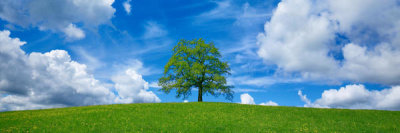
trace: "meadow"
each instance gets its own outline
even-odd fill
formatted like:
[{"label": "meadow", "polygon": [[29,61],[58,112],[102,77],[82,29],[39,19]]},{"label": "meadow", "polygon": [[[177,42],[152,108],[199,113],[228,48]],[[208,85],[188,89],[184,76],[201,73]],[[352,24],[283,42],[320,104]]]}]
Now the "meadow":
[{"label": "meadow", "polygon": [[232,103],[215,103],[205,102],[201,103],[193,102],[191,103],[155,103],[133,104],[124,104],[89,106],[51,109],[19,111],[0,112],[0,132],[103,132],[400,132],[400,111],[364,110],[334,109],[303,108],[299,107],[269,106],[251,105],[247,105]]}]

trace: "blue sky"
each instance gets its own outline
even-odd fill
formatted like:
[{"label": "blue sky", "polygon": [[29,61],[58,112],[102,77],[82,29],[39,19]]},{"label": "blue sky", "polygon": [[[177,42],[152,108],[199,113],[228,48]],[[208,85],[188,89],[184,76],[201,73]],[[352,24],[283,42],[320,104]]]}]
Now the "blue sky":
[{"label": "blue sky", "polygon": [[[122,0],[78,1],[74,2],[63,0],[49,2],[48,0],[18,1],[7,0],[0,3],[0,29],[2,33],[0,59],[6,64],[0,67],[0,93],[2,97],[0,101],[0,110],[14,110],[119,103],[160,102],[181,102],[185,99],[175,97],[175,91],[168,94],[158,91],[157,81],[162,75],[163,68],[172,54],[172,48],[181,39],[203,38],[208,42],[213,41],[222,54],[222,59],[230,64],[233,74],[227,78],[230,85],[235,85],[233,101],[224,100],[224,97],[204,96],[204,102],[228,102],[258,104],[270,102],[283,106],[366,109],[381,109],[396,110],[400,109],[400,99],[396,97],[400,92],[400,71],[400,39],[399,27],[400,16],[399,1],[389,0],[382,2],[371,0],[367,2],[341,0],[337,2],[330,0],[321,1],[301,0],[272,0],[268,1],[258,0],[222,0],[218,1],[174,0],[167,1],[159,0]],[[194,91],[187,101],[196,101],[198,92]],[[27,42],[20,47],[17,42]],[[11,41],[18,37],[20,41]],[[65,84],[61,79],[69,80]]]}]

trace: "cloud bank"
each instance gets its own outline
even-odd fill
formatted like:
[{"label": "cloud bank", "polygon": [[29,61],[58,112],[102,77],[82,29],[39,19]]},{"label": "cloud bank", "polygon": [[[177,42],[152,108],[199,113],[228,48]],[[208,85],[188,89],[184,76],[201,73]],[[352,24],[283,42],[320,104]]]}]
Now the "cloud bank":
[{"label": "cloud bank", "polygon": [[63,32],[67,40],[77,40],[81,39],[85,37],[84,33],[81,28],[81,26],[88,28],[92,28],[102,24],[108,23],[113,16],[116,10],[112,6],[115,0],[46,0],[2,0],[0,3],[0,18],[10,23],[11,24],[20,26],[25,28],[30,26],[39,28],[41,30],[49,30],[55,32]]},{"label": "cloud bank", "polygon": [[0,111],[11,110],[35,109],[59,107],[104,104],[142,102],[160,102],[160,99],[152,92],[148,90],[148,83],[142,79],[142,76],[132,69],[127,69],[125,73],[114,76],[112,80],[115,84],[115,93],[110,85],[103,83],[98,80],[91,74],[87,72],[87,66],[71,60],[70,55],[65,50],[54,50],[44,53],[33,52],[27,55],[20,47],[27,43],[15,38],[10,38],[10,31],[0,31],[0,62],[2,62],[0,66]]},{"label": "cloud bank", "polygon": [[400,86],[396,86],[378,91],[376,90],[370,90],[366,89],[364,85],[359,85],[356,84],[352,85],[348,85],[339,89],[332,89],[326,90],[322,93],[321,98],[314,101],[316,102],[312,102],[304,95],[303,95],[301,91],[298,91],[298,95],[300,96],[301,100],[305,102],[305,107],[311,107],[334,108],[338,108],[361,109],[373,109],[396,110],[400,110]]},{"label": "cloud bank", "polygon": [[396,0],[387,0],[383,1],[369,0],[329,0],[323,1],[301,0],[283,0],[278,5],[269,21],[265,23],[265,33],[260,33],[258,38],[259,49],[258,54],[264,61],[267,65],[276,65],[279,69],[299,76],[305,79],[315,80],[365,82],[389,85],[396,85],[400,84],[400,71],[398,71],[400,64],[400,6]]},{"label": "cloud bank", "polygon": [[254,99],[254,98],[247,93],[242,94],[240,95],[241,103],[242,104],[255,104]]}]

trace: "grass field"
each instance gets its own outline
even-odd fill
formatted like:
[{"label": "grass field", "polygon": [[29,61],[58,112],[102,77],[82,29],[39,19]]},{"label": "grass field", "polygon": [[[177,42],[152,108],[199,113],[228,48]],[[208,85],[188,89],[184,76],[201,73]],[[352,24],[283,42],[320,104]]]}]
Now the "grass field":
[{"label": "grass field", "polygon": [[400,132],[400,111],[355,110],[339,109],[323,109],[309,108],[287,107],[279,107],[252,105],[246,105],[230,103],[192,103],[164,103],[107,105],[37,110],[24,111],[0,112],[0,132],[90,132],[196,132]]}]

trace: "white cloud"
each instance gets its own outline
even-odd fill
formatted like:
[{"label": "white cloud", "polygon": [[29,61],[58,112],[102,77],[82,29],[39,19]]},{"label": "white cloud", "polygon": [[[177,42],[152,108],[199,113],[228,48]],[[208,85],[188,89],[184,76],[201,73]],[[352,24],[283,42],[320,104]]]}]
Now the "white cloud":
[{"label": "white cloud", "polygon": [[338,108],[361,109],[375,109],[396,110],[400,110],[400,86],[396,86],[378,91],[379,90],[367,90],[364,85],[347,85],[347,86],[336,89],[325,90],[322,94],[320,98],[316,100],[312,103],[304,94],[303,96],[300,90],[299,95],[302,100],[306,102],[305,106],[310,107],[325,107]]},{"label": "white cloud", "polygon": [[71,60],[70,56],[65,50],[53,50],[49,52],[43,53],[32,52],[31,54],[27,54],[19,47],[26,44],[17,38],[10,38],[10,31],[0,31],[0,62],[2,62],[0,66],[0,111],[11,110],[33,109],[59,107],[104,104],[109,104],[123,102],[159,102],[160,100],[151,91],[147,91],[147,82],[143,80],[139,74],[132,70],[128,69],[125,74],[120,76],[127,79],[114,78],[116,89],[119,96],[114,94],[111,87],[95,79],[93,75],[87,72],[87,66]]},{"label": "white cloud", "polygon": [[[241,103],[242,104],[257,104],[254,102],[254,98],[250,95],[247,93],[242,94],[240,95]],[[272,101],[267,101],[269,102],[261,103],[258,105],[271,106],[278,106],[278,105],[277,103]]]},{"label": "white cloud", "polygon": [[311,2],[307,0],[289,0],[280,2],[270,21],[265,24],[265,34],[260,34],[258,37],[260,48],[258,52],[259,56],[263,58],[266,63],[271,63],[276,64],[287,71],[302,71],[305,76],[318,76],[319,73],[328,73],[334,71],[337,63],[332,57],[328,57],[329,47],[328,45],[329,41],[334,39],[334,35],[333,28],[326,14],[314,14],[312,8]]},{"label": "white cloud", "polygon": [[307,95],[303,95],[301,90],[299,90],[298,93],[299,96],[302,101],[306,103],[306,105],[310,105],[311,103],[311,102],[307,97]]},{"label": "white cloud", "polygon": [[145,32],[143,36],[143,38],[148,39],[162,37],[166,35],[167,35],[168,32],[164,29],[163,30],[162,26],[155,22],[151,21],[150,21],[146,23],[145,28]]},{"label": "white cloud", "polygon": [[354,81],[363,82],[381,83],[390,84],[394,84],[398,85],[400,82],[400,71],[398,71],[400,64],[400,50],[397,50],[392,46],[388,44],[379,44],[369,51],[367,47],[350,43],[343,47],[343,55],[346,61],[343,61],[343,65],[340,72],[341,76],[346,79],[350,79]]},{"label": "white cloud", "polygon": [[[12,24],[18,25],[24,27],[29,27],[31,26],[39,28],[41,30],[48,30],[58,32],[65,32],[67,39],[71,37],[76,40],[84,38],[83,33],[78,31],[79,27],[71,28],[71,24],[82,23],[84,27],[89,28],[95,27],[101,24],[109,23],[109,20],[113,17],[115,10],[112,6],[114,0],[56,0],[58,1],[50,0],[23,0],[19,1],[11,0],[2,0],[0,3],[0,18]],[[67,28],[73,31],[66,31]]]},{"label": "white cloud", "polygon": [[142,76],[132,69],[128,69],[123,73],[112,77],[112,81],[115,83],[115,87],[118,92],[119,98],[115,101],[122,103],[141,103],[156,102],[160,102],[161,100],[151,91],[147,91],[148,89],[148,82],[142,79]]},{"label": "white cloud", "polygon": [[182,101],[185,103],[186,103],[190,102],[187,100]]},{"label": "white cloud", "polygon": [[323,108],[327,108],[327,106],[323,106],[316,104],[312,103],[307,97],[307,95],[303,95],[301,90],[299,90],[298,93],[298,95],[302,101],[306,103],[304,106],[305,107],[310,107]]},{"label": "white cloud", "polygon": [[66,37],[67,40],[71,41],[83,39],[85,36],[85,35],[84,31],[79,28],[77,28],[74,24],[70,24],[62,31],[65,33]]},{"label": "white cloud", "polygon": [[127,1],[123,2],[123,6],[125,10],[128,15],[131,13],[131,3],[130,5],[131,0],[125,0]]},{"label": "white cloud", "polygon": [[71,60],[69,55],[66,51],[60,50],[53,50],[44,54],[34,52],[28,55],[19,48],[26,42],[22,42],[17,38],[14,39],[9,37],[10,33],[9,31],[0,31],[0,61],[4,63],[0,67],[0,93],[4,96],[0,98],[2,110],[28,109],[57,107],[102,104],[111,104],[115,96],[112,92],[90,74],[86,73],[86,65],[77,63],[77,62]]},{"label": "white cloud", "polygon": [[344,32],[351,40],[354,43],[362,45],[367,45],[370,43],[374,43],[387,42],[399,46],[399,35],[400,24],[397,22],[400,21],[400,6],[397,0],[387,0],[383,1],[369,0],[329,0],[325,8],[331,11],[331,18],[336,21],[340,23],[338,26],[340,32]]},{"label": "white cloud", "polygon": [[[369,0],[365,1],[361,0],[347,1],[349,0],[329,0],[325,2],[306,0],[284,0],[279,3],[270,20],[265,25],[265,33],[259,34],[258,39],[259,48],[258,55],[263,58],[266,64],[272,64],[277,65],[279,69],[296,74],[298,73],[305,79],[317,80],[340,81],[345,80],[359,82],[370,82],[391,85],[395,85],[400,84],[400,74],[397,70],[400,60],[400,22],[400,9],[398,3],[394,0],[381,1]],[[337,39],[344,39],[337,34],[344,36],[349,40],[336,44]]]},{"label": "white cloud", "polygon": [[245,93],[240,95],[241,103],[242,104],[255,104],[253,97],[248,94],[249,93]]},{"label": "white cloud", "polygon": [[53,108],[57,108],[66,107],[65,105],[61,104],[54,104],[50,105],[42,104],[38,104],[34,102],[32,102],[33,98],[31,97],[22,96],[14,95],[10,95],[0,99],[0,111],[17,110],[37,109]]},{"label": "white cloud", "polygon": [[261,103],[258,105],[271,106],[278,106],[278,104],[277,103],[272,101],[269,101],[265,103]]},{"label": "white cloud", "polygon": [[24,51],[19,47],[27,43],[21,41],[17,38],[9,38],[10,32],[8,31],[0,31],[0,61],[2,62],[0,66],[0,92],[7,92],[20,95],[27,95],[27,92],[30,88],[30,81],[29,83],[31,71],[24,69],[29,66],[28,60],[26,56]]}]

